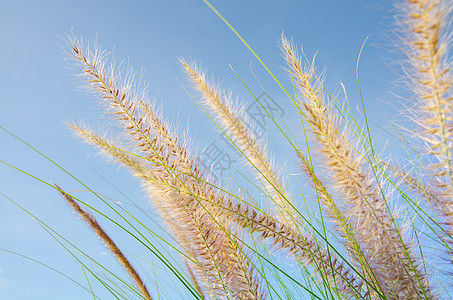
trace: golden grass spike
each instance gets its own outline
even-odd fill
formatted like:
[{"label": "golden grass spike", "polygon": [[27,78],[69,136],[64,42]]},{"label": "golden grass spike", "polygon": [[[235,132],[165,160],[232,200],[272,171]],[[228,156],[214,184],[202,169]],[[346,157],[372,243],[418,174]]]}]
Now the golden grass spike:
[{"label": "golden grass spike", "polygon": [[81,75],[87,83],[87,88],[105,100],[109,110],[116,118],[122,122],[122,127],[126,133],[134,143],[136,147],[142,151],[155,155],[157,150],[154,146],[152,138],[150,135],[152,124],[147,124],[143,119],[146,114],[141,110],[143,101],[141,97],[146,91],[136,91],[133,87],[132,77],[129,73],[129,78],[125,79],[121,78],[113,66],[108,66],[105,61],[99,49],[95,48],[94,52],[84,49],[75,38],[71,42],[73,51],[72,56],[79,63],[83,70]]},{"label": "golden grass spike", "polygon": [[408,58],[408,68],[407,73],[410,86],[416,97],[416,102],[409,109],[410,117],[416,125],[415,134],[425,145],[430,162],[425,165],[426,172],[429,176],[427,182],[431,183],[433,192],[436,196],[428,199],[444,219],[449,237],[448,241],[453,245],[453,186],[453,74],[449,46],[451,39],[451,35],[447,35],[446,28],[451,28],[452,6],[451,1],[435,0],[415,0],[407,2],[403,7],[401,16],[398,21],[403,30],[403,35],[402,39],[406,46],[404,51]]},{"label": "golden grass spike", "polygon": [[453,138],[452,134],[453,102],[451,95],[453,84],[453,75],[451,61],[448,60],[448,51],[449,37],[445,35],[443,31],[449,22],[448,16],[451,16],[452,4],[446,1],[438,0],[420,1],[408,1],[400,21],[405,31],[403,39],[406,44],[406,52],[409,64],[412,69],[409,74],[411,76],[410,85],[418,99],[415,107],[417,115],[414,116],[420,128],[419,135],[429,146],[428,153],[436,157],[436,162],[429,166],[432,175],[438,181],[437,185],[444,191],[444,197],[450,200],[453,196]]},{"label": "golden grass spike", "polygon": [[77,202],[68,194],[61,189],[55,184],[55,186],[58,190],[63,198],[65,198],[68,203],[79,215],[89,226],[95,233],[104,243],[105,245],[120,263],[123,267],[129,274],[132,278],[142,294],[143,297],[148,300],[152,300],[152,299],[143,281],[135,269],[126,257],[113,241],[102,228],[99,224],[94,217],[87,212],[83,210]]},{"label": "golden grass spike", "polygon": [[[299,91],[305,97],[306,101],[300,104],[311,127],[315,139],[319,145],[318,151],[323,157],[323,165],[331,175],[346,204],[344,220],[349,220],[354,232],[354,239],[360,247],[357,252],[358,263],[362,268],[369,281],[375,283],[376,287],[390,299],[432,298],[426,276],[419,267],[420,263],[413,253],[411,245],[403,241],[401,229],[396,228],[394,217],[389,214],[386,203],[371,173],[371,166],[363,160],[362,156],[357,149],[351,146],[350,135],[346,130],[340,133],[341,129],[330,108],[323,104],[322,93],[322,85],[312,66],[307,70],[302,69],[297,53],[287,39],[282,37],[282,50]],[[366,261],[360,260],[364,254]]]},{"label": "golden grass spike", "polygon": [[204,72],[199,69],[194,63],[189,63],[183,59],[179,60],[190,77],[195,87],[203,95],[203,103],[213,111],[215,115],[220,121],[224,131],[241,150],[254,167],[256,173],[263,183],[270,194],[275,204],[281,213],[278,219],[289,224],[296,230],[298,226],[295,222],[297,215],[293,208],[278,174],[272,166],[265,150],[260,144],[257,139],[249,129],[249,125],[244,114],[239,112],[239,110],[234,108],[230,100],[220,92],[218,88],[208,81]]}]

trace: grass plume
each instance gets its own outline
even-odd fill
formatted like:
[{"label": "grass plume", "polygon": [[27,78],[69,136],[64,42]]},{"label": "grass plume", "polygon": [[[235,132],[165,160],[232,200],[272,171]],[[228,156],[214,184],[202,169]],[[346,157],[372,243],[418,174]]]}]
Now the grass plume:
[{"label": "grass plume", "polygon": [[[415,298],[429,295],[430,291],[425,279],[425,275],[417,268],[419,264],[413,254],[409,244],[404,243],[401,233],[401,229],[395,227],[394,217],[388,211],[386,201],[372,175],[372,170],[355,146],[356,142],[350,140],[352,135],[340,126],[337,119],[333,116],[331,108],[323,104],[322,83],[315,73],[314,65],[304,70],[294,49],[287,39],[282,37],[282,50],[293,75],[299,91],[307,101],[299,104],[304,112],[318,146],[317,150],[323,157],[324,167],[331,173],[335,187],[343,198],[346,206],[344,210],[345,216],[340,219],[346,219],[350,223],[354,233],[353,240],[348,243],[350,251],[363,268],[365,274],[369,275],[370,281],[375,281],[389,299],[397,299],[403,296],[409,298]],[[360,245],[360,250],[352,246],[356,244]]]},{"label": "grass plume", "polygon": [[403,50],[407,57],[407,68],[406,72],[409,86],[413,91],[415,98],[409,108],[409,114],[415,126],[413,130],[414,136],[422,141],[424,145],[422,151],[426,153],[426,158],[428,162],[424,164],[424,180],[431,183],[429,188],[430,194],[435,193],[435,197],[425,197],[429,204],[433,206],[443,219],[447,230],[448,242],[453,245],[453,210],[452,205],[453,191],[453,74],[449,49],[451,33],[446,30],[450,27],[452,5],[451,1],[425,1],[409,0],[402,7],[404,13],[399,19],[399,23],[402,30],[402,41],[405,46]]},{"label": "grass plume", "polygon": [[293,206],[287,196],[279,175],[269,161],[268,156],[265,150],[258,141],[257,138],[249,128],[250,124],[245,115],[240,109],[236,108],[230,99],[220,92],[220,90],[207,80],[206,74],[202,71],[193,63],[188,63],[185,59],[180,59],[180,61],[195,87],[202,94],[203,103],[212,110],[214,114],[220,121],[223,130],[239,148],[246,158],[255,169],[258,176],[264,184],[271,197],[280,211],[282,215],[278,218],[297,229],[297,225],[294,222],[297,215],[294,210]]},{"label": "grass plume", "polygon": [[55,186],[59,191],[61,195],[67,202],[71,206],[74,211],[78,213],[79,217],[85,221],[88,225],[95,233],[104,243],[105,245],[132,278],[139,289],[144,299],[152,300],[151,296],[146,287],[144,282],[138,273],[133,266],[122,252],[115,243],[103,229],[92,215],[82,209],[78,203],[68,194],[55,185]]}]

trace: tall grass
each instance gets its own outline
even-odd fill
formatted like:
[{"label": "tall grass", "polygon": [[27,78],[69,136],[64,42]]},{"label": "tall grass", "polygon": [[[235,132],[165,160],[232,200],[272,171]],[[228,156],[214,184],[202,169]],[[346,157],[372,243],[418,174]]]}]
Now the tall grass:
[{"label": "tall grass", "polygon": [[[109,136],[75,123],[67,124],[79,137],[119,164],[128,168],[134,176],[139,178],[154,210],[158,212],[174,241],[167,241],[176,249],[185,272],[175,271],[170,263],[167,268],[188,290],[189,297],[200,299],[292,299],[305,297],[315,299],[447,299],[451,277],[453,230],[453,74],[449,49],[452,2],[444,0],[409,0],[398,4],[399,47],[406,57],[403,70],[408,87],[414,96],[406,102],[408,119],[412,124],[400,138],[422,158],[411,158],[412,166],[383,157],[375,150],[367,119],[354,119],[342,102],[331,95],[323,84],[324,74],[318,73],[314,60],[307,59],[294,43],[281,36],[280,47],[287,78],[280,80],[271,73],[294,105],[286,108],[298,114],[300,123],[289,126],[296,129],[290,133],[257,97],[257,103],[286,142],[301,173],[302,191],[296,196],[285,184],[285,171],[277,168],[279,157],[272,154],[260,138],[263,133],[249,118],[243,105],[234,101],[197,63],[181,58],[180,63],[193,89],[188,92],[212,120],[213,124],[240,154],[251,176],[246,177],[248,190],[228,183],[191,146],[187,137],[176,133],[173,125],[157,112],[144,89],[139,89],[131,72],[120,72],[99,47],[90,48],[74,37],[68,40],[68,51],[87,90],[103,102],[110,117],[115,134]],[[105,244],[133,280],[136,298],[157,299],[161,296],[140,276],[139,272],[92,215],[85,211],[69,193],[56,187],[71,206]],[[289,266],[301,274],[297,276],[284,270]],[[307,201],[309,209],[303,209],[303,199]],[[303,295],[291,290],[304,289]],[[130,234],[142,240],[142,234]],[[434,246],[428,243],[431,239],[437,241]],[[430,257],[440,257],[443,263]]]}]

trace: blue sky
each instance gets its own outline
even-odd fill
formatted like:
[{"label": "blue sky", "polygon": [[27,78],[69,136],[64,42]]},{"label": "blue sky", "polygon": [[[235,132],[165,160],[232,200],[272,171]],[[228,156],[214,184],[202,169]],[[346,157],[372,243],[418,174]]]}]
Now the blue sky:
[{"label": "blue sky", "polygon": [[[104,50],[113,50],[115,59],[132,67],[139,73],[143,72],[143,82],[148,83],[150,96],[163,106],[163,112],[168,121],[183,130],[187,127],[198,148],[202,149],[214,142],[226,147],[215,130],[207,130],[213,125],[184,90],[189,85],[176,58],[183,57],[197,61],[244,102],[251,103],[253,98],[231,70],[231,65],[257,96],[263,92],[251,71],[251,67],[271,98],[281,106],[290,117],[292,108],[288,98],[244,45],[201,0],[171,1],[44,1],[2,0],[0,12],[0,80],[1,96],[0,125],[36,148],[96,191],[129,208],[128,201],[118,190],[132,199],[150,214],[154,214],[136,181],[124,170],[100,157],[91,147],[80,142],[64,125],[65,121],[84,122],[97,129],[107,122],[99,119],[104,111],[95,99],[84,91],[67,61],[65,36],[72,34],[91,43],[96,39]],[[339,1],[326,0],[314,1],[228,1],[212,0],[212,4],[238,31],[281,81],[291,87],[281,66],[285,64],[279,52],[278,42],[282,32],[299,46],[303,45],[306,55],[311,57],[317,52],[317,67],[325,71],[326,85],[334,94],[342,96],[340,82],[345,84],[353,108],[360,104],[355,70],[358,53],[365,39],[369,38],[363,52],[359,68],[365,103],[372,122],[383,124],[395,115],[388,103],[395,103],[398,56],[393,50],[392,32],[393,28],[392,1],[369,1],[361,0]],[[118,274],[122,272],[98,240],[67,206],[53,189],[5,164],[9,164],[49,183],[55,182],[68,191],[83,190],[80,184],[34,151],[0,129],[0,193],[0,295],[0,299],[89,299],[90,295],[68,279],[36,263],[5,251],[19,253],[55,268],[88,288],[81,265],[47,233],[38,222],[10,202],[7,197],[20,205],[94,258],[107,265]],[[187,294],[181,285],[167,283],[168,272],[158,263],[152,268],[157,259],[107,221],[106,226],[141,266],[152,282],[155,270],[162,298],[175,299]],[[285,146],[275,142],[269,147],[280,154],[275,159],[291,165],[292,153],[282,150]],[[103,208],[99,200],[88,193],[82,191],[75,194],[99,209]],[[138,211],[147,226],[160,230],[153,222]],[[102,287],[96,286],[96,294],[105,299],[110,299]],[[377,141],[382,148],[388,138],[382,133]],[[295,124],[294,133],[299,132]]]}]

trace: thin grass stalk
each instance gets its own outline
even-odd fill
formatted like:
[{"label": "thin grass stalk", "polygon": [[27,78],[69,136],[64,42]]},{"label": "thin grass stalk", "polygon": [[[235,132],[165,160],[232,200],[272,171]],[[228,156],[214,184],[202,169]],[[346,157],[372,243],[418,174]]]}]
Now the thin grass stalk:
[{"label": "thin grass stalk", "polygon": [[152,300],[152,299],[143,281],[133,266],[122,252],[114,242],[103,229],[92,215],[82,209],[78,203],[68,194],[55,185],[55,186],[59,191],[61,195],[68,203],[89,226],[95,233],[104,243],[105,245],[127,272],[131,277],[136,285],[139,289],[143,297],[148,300]]}]

